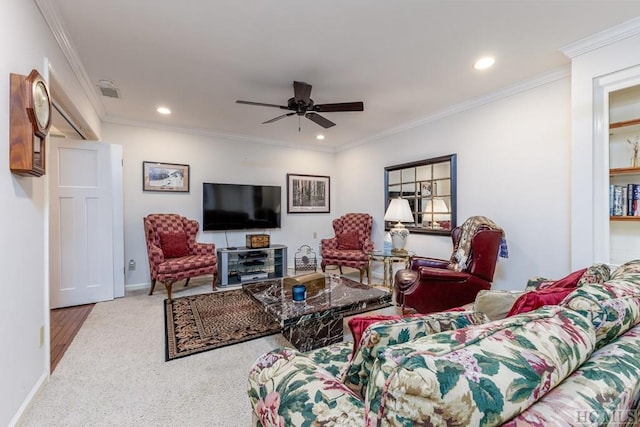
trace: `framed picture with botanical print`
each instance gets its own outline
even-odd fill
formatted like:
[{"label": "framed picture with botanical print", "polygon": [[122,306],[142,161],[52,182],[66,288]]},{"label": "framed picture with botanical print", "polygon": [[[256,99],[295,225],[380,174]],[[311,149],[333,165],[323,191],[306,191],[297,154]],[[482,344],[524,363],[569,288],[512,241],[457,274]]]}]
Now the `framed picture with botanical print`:
[{"label": "framed picture with botanical print", "polygon": [[189,165],[166,163],[143,161],[143,191],[176,192],[190,192],[190,186]]},{"label": "framed picture with botanical print", "polygon": [[325,176],[294,174],[287,174],[287,213],[330,213],[330,176]]}]

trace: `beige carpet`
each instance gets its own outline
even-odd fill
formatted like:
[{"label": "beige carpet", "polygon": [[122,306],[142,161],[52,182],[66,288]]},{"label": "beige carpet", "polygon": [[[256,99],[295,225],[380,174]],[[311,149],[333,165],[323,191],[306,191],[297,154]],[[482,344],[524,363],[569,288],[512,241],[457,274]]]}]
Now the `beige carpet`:
[{"label": "beige carpet", "polygon": [[[160,289],[151,297],[142,290],[117,300],[96,305],[47,383],[36,397],[22,419],[21,426],[201,426],[242,427],[251,425],[251,409],[246,392],[246,380],[249,369],[259,355],[276,347],[289,345],[282,335],[278,334],[171,361],[165,363],[164,346],[163,302],[167,295]],[[210,292],[209,283],[193,280],[187,289],[177,288],[173,297]]]}]

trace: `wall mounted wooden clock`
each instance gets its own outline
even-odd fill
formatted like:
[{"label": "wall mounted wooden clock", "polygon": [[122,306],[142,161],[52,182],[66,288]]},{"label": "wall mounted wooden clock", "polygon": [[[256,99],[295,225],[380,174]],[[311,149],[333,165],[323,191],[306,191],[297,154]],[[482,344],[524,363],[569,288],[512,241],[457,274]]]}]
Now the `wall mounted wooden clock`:
[{"label": "wall mounted wooden clock", "polygon": [[12,172],[20,175],[41,176],[45,174],[45,142],[51,123],[51,100],[48,85],[35,68],[28,76],[10,74],[10,168]]}]

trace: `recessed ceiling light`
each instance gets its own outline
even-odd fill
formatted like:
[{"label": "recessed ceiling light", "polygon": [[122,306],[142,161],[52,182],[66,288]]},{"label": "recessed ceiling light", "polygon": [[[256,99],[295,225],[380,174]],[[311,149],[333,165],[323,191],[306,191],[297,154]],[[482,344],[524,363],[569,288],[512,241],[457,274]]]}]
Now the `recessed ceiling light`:
[{"label": "recessed ceiling light", "polygon": [[480,70],[486,69],[491,67],[495,62],[495,59],[492,57],[484,57],[475,62],[474,67],[475,69]]},{"label": "recessed ceiling light", "polygon": [[156,111],[161,114],[166,115],[167,115],[171,114],[171,110],[169,108],[163,107],[158,107]]},{"label": "recessed ceiling light", "polygon": [[322,134],[318,134],[316,137],[317,140],[324,140],[325,138],[326,137]]}]

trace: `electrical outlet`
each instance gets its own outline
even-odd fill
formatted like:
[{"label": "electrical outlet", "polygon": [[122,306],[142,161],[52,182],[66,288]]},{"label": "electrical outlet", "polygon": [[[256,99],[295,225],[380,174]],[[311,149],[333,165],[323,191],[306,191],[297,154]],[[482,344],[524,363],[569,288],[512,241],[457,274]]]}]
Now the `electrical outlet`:
[{"label": "electrical outlet", "polygon": [[317,239],[317,232],[313,232],[313,239]]},{"label": "electrical outlet", "polygon": [[40,329],[40,345],[39,343],[40,348],[42,348],[44,344],[45,335],[45,331],[44,326],[43,324]]},{"label": "electrical outlet", "polygon": [[136,268],[136,264],[135,260],[131,259],[130,258],[128,265],[129,270],[135,270]]}]

